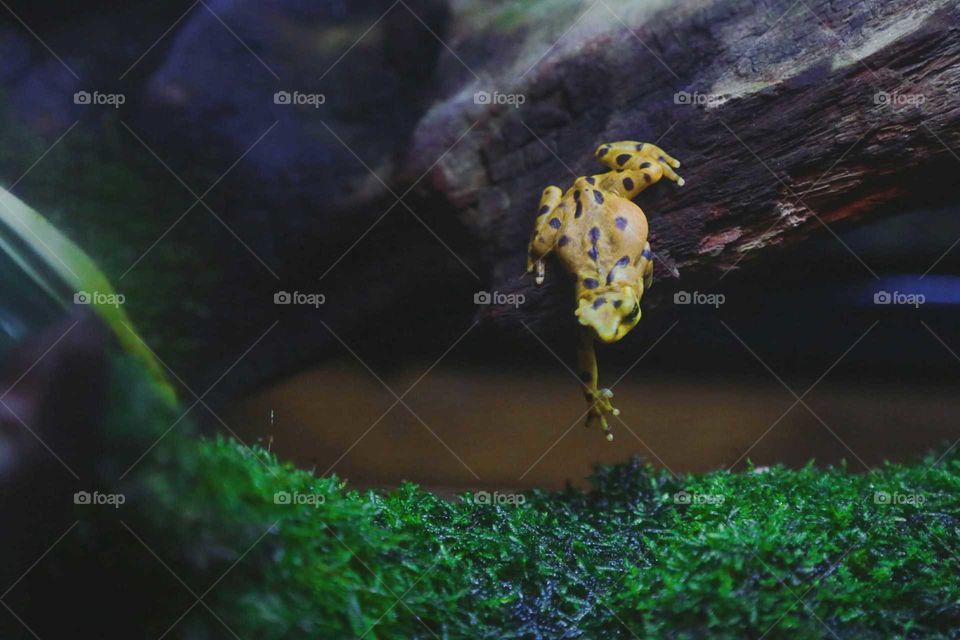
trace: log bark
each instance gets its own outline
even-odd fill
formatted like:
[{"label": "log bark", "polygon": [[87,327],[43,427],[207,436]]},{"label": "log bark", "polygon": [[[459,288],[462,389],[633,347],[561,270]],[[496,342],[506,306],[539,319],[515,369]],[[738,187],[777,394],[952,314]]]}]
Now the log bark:
[{"label": "log bark", "polygon": [[[446,94],[419,123],[401,182],[428,173],[420,188],[426,198],[440,198],[471,235],[475,261],[487,270],[491,290],[532,293],[532,278],[519,279],[541,189],[552,183],[565,188],[575,177],[600,170],[591,153],[600,143],[624,139],[654,141],[680,160],[687,185],[679,189],[665,180],[636,199],[649,217],[659,280],[669,273],[687,278],[718,277],[732,269],[749,269],[771,254],[812,234],[834,234],[844,226],[922,203],[958,201],[952,178],[960,165],[960,5],[940,0],[858,1],[693,2],[658,3],[601,1],[596,3],[537,3],[522,15],[479,15],[462,6],[445,38],[450,48],[440,63]],[[475,103],[477,91],[522,96],[523,104]],[[530,305],[516,312],[484,308],[482,314],[538,315],[542,307]]]}]

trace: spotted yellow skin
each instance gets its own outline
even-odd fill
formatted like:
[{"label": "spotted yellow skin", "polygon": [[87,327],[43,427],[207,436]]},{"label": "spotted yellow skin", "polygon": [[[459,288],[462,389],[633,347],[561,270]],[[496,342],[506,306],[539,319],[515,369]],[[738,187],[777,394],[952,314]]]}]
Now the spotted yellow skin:
[{"label": "spotted yellow skin", "polygon": [[538,287],[544,282],[547,256],[554,253],[565,270],[574,277],[577,304],[575,314],[581,326],[578,353],[579,373],[589,408],[587,427],[599,422],[608,440],[613,439],[606,416],[620,414],[611,404],[612,390],[598,388],[598,372],[594,344],[596,340],[606,343],[617,342],[636,325],[640,318],[640,300],[653,281],[653,256],[648,241],[648,226],[645,214],[631,199],[664,176],[681,187],[685,181],[674,171],[681,163],[652,144],[630,141],[601,144],[594,156],[611,171],[577,178],[565,193],[555,186],[549,186],[543,192],[535,228],[529,247],[527,270],[534,273]]}]

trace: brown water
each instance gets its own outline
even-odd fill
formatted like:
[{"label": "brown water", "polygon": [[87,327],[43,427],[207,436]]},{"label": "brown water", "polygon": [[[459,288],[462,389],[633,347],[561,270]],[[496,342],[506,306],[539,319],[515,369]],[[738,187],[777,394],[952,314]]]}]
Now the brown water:
[{"label": "brown water", "polygon": [[[232,406],[223,417],[247,443],[262,437],[282,457],[322,474],[335,473],[356,486],[392,486],[407,479],[432,488],[450,490],[562,487],[567,481],[582,487],[594,463],[615,463],[637,455],[677,473],[745,467],[747,456],[756,466],[780,463],[798,467],[813,458],[822,465],[847,458],[850,468],[858,471],[887,459],[908,460],[943,441],[960,437],[960,399],[933,388],[904,388],[900,385],[820,384],[804,401],[815,414],[799,403],[784,415],[796,399],[778,383],[694,382],[624,380],[614,391],[623,422],[614,421],[615,442],[607,443],[598,431],[583,428],[584,404],[575,380],[567,375],[527,376],[436,367],[403,399],[409,410],[395,399],[368,371],[347,365],[333,364],[298,374]],[[382,378],[399,395],[423,374],[421,369]]]}]

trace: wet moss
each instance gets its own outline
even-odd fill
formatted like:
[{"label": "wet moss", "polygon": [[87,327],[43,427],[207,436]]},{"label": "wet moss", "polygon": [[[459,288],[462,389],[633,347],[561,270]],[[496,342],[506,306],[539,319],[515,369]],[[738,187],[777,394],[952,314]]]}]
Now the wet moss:
[{"label": "wet moss", "polygon": [[[719,472],[677,478],[640,462],[597,468],[592,491],[528,492],[521,497],[475,494],[448,501],[408,483],[392,491],[353,491],[338,477],[320,477],[282,462],[259,446],[248,448],[228,438],[200,439],[191,432],[185,421],[164,437],[119,488],[129,497],[123,519],[187,585],[216,585],[203,600],[219,616],[189,615],[179,623],[181,637],[221,637],[224,623],[243,637],[404,638],[742,638],[746,637],[839,638],[950,637],[960,625],[960,560],[958,553],[960,458],[953,452],[907,465],[889,464],[865,474],[838,467]],[[121,361],[110,426],[116,459],[133,460],[181,414],[136,379],[131,362]],[[182,611],[156,584],[179,590],[170,580],[137,582],[139,574],[122,577],[153,605],[139,624],[161,634]],[[116,524],[103,521],[88,529],[89,542],[116,554],[144,554],[137,542],[105,532]]]}]

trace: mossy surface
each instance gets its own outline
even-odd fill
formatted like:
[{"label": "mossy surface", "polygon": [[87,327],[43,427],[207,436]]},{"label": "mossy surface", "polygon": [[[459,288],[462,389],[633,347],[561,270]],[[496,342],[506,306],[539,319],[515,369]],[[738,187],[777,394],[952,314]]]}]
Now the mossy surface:
[{"label": "mossy surface", "polygon": [[[960,626],[960,561],[958,551],[960,456],[931,457],[912,465],[886,465],[865,474],[838,468],[768,469],[739,474],[720,472],[677,478],[638,462],[597,469],[592,491],[533,492],[487,500],[480,494],[447,501],[408,483],[390,492],[350,490],[339,478],[323,478],[281,462],[265,450],[222,438],[199,438],[189,429],[187,416],[159,441],[118,488],[128,497],[124,508],[84,523],[89,545],[107,550],[118,566],[138,566],[136,574],[121,578],[152,603],[144,627],[162,634],[193,602],[168,595],[158,585],[183,597],[185,589],[150,555],[154,554],[199,595],[216,616],[197,609],[177,622],[177,637],[229,637],[224,626],[250,638],[760,638],[950,638]],[[181,414],[136,373],[136,363],[120,360],[109,432],[115,464],[103,464],[105,483],[145,451]],[[151,553],[115,524],[118,517],[150,547]],[[165,580],[147,577],[145,564]]]}]

